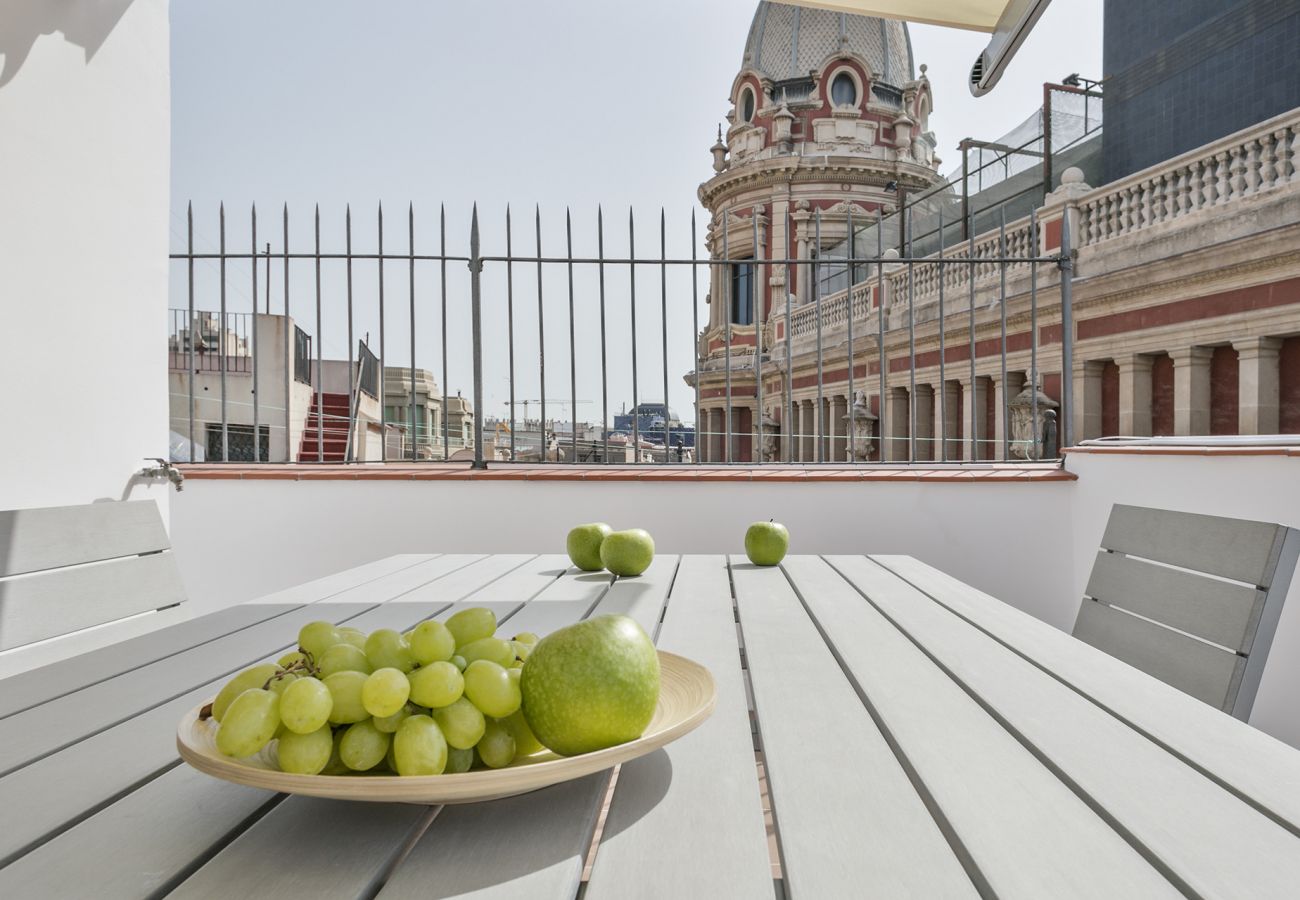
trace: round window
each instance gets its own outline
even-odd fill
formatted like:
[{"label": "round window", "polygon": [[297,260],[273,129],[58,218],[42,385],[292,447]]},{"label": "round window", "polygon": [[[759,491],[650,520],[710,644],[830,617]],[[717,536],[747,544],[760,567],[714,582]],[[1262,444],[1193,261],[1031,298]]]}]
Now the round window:
[{"label": "round window", "polygon": [[755,111],[755,101],[753,92],[747,88],[742,93],[742,119],[747,122],[752,121]]},{"label": "round window", "polygon": [[831,96],[834,106],[856,105],[857,101],[857,87],[851,75],[842,71],[833,78],[831,85]]}]

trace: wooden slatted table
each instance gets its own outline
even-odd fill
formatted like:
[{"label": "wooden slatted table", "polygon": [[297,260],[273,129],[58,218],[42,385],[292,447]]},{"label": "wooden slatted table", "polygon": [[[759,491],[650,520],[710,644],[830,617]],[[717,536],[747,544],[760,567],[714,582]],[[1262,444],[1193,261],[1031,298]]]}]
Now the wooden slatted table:
[{"label": "wooden slatted table", "polygon": [[[779,568],[757,569],[740,558],[662,556],[636,580],[577,573],[558,555],[408,555],[389,558],[0,682],[0,897],[607,898],[1106,897],[1296,897],[1300,881],[1300,753],[1090,647],[909,557],[791,557]],[[662,647],[709,665],[718,684],[718,709],[706,725],[665,749],[606,773],[499,802],[443,808],[353,803],[277,795],[215,781],[179,763],[172,740],[181,712],[212,695],[231,672],[282,653],[303,622],[322,617],[364,629],[401,628],[483,603],[494,607],[506,630],[544,632],[591,615],[617,611],[637,619]]]}]

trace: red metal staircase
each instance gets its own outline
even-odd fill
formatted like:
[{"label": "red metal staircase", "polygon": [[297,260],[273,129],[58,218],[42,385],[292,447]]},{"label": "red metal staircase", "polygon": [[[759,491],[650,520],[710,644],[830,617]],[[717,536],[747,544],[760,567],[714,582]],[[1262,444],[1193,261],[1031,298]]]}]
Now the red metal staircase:
[{"label": "red metal staircase", "polygon": [[[342,462],[346,459],[348,435],[349,411],[349,394],[326,392],[320,395],[313,394],[312,401],[298,456],[298,462]],[[323,452],[318,452],[318,433],[322,440],[320,447]],[[319,404],[323,399],[323,407]]]}]

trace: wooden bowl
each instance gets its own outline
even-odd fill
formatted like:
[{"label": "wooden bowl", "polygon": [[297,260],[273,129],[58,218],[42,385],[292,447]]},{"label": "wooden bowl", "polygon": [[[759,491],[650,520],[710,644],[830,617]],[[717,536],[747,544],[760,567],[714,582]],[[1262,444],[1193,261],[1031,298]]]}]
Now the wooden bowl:
[{"label": "wooden bowl", "polygon": [[661,687],[658,705],[644,736],[631,742],[574,757],[561,757],[544,750],[501,769],[429,776],[361,775],[333,776],[283,773],[276,766],[274,742],[257,755],[241,759],[224,756],[215,748],[216,721],[199,719],[200,705],[187,713],[177,728],[177,748],[182,758],[196,769],[223,780],[272,791],[348,800],[434,804],[454,804],[490,800],[521,794],[604,770],[654,751],[698,727],[712,712],[716,702],[716,689],[711,673],[697,662],[660,650]]}]

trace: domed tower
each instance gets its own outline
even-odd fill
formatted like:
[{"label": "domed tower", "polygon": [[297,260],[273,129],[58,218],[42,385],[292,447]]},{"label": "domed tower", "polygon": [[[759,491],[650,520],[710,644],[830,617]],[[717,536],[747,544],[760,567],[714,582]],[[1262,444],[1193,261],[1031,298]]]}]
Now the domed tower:
[{"label": "domed tower", "polygon": [[[908,29],[904,22],[771,2],[758,3],[739,70],[731,86],[726,130],[712,147],[714,176],[699,187],[698,198],[711,214],[706,236],[710,258],[734,262],[711,266],[709,323],[700,336],[697,371],[687,378],[700,387],[699,445],[703,460],[724,461],[729,457],[722,433],[731,432],[731,461],[777,459],[780,445],[803,430],[790,417],[784,370],[792,363],[785,349],[784,310],[820,302],[827,289],[815,260],[842,256],[850,219],[856,228],[895,208],[899,195],[926,188],[939,179],[929,118],[933,106],[928,78],[915,76]],[[790,392],[799,397],[803,380],[799,348],[796,343]],[[730,375],[731,421],[726,423],[728,359]],[[789,264],[761,264],[764,259],[796,260]],[[764,384],[759,392],[755,374],[761,368]]]}]

